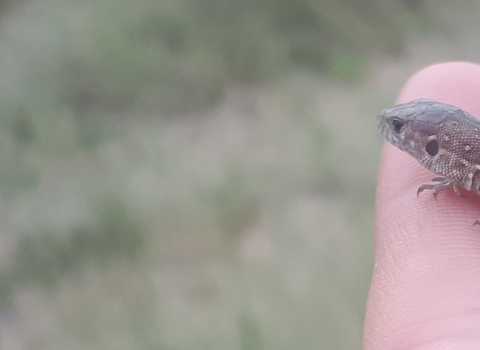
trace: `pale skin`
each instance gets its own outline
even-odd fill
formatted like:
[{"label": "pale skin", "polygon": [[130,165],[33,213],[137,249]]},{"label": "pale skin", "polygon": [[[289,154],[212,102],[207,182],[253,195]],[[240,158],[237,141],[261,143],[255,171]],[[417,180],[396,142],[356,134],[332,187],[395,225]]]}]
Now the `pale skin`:
[{"label": "pale skin", "polygon": [[[429,181],[435,176],[406,153],[385,142],[382,155],[377,187],[375,235],[375,266],[367,306],[363,344],[363,350],[413,349],[417,350],[448,349],[480,349],[480,227],[471,225],[480,215],[480,195],[460,189],[464,197],[457,196],[452,188],[439,192],[437,202],[430,191],[423,191],[417,199],[417,190],[420,185]],[[431,66],[415,74],[406,84],[397,100],[397,104],[421,98],[429,98],[456,106],[480,118],[480,65],[463,62],[453,62]],[[372,128],[376,124],[372,118]]]}]

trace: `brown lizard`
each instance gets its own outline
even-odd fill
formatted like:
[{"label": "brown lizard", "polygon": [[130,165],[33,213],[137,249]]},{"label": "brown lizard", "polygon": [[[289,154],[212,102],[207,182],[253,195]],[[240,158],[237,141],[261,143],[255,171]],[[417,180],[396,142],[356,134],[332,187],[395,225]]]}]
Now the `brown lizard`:
[{"label": "brown lizard", "polygon": [[[408,153],[427,169],[438,175],[431,180],[436,183],[423,184],[418,188],[417,195],[425,190],[432,190],[435,199],[440,191],[453,188],[456,194],[461,196],[459,186],[480,194],[480,120],[457,107],[428,99],[418,99],[383,110],[377,118],[378,127],[385,139],[398,148]],[[477,219],[473,225],[480,225],[480,219]]]}]

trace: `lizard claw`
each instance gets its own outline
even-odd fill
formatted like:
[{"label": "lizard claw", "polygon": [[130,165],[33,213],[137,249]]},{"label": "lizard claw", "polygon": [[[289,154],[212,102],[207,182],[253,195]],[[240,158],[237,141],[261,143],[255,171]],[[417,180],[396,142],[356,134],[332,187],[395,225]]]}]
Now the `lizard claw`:
[{"label": "lizard claw", "polygon": [[456,185],[452,182],[445,178],[441,177],[435,177],[431,180],[434,181],[443,181],[440,183],[436,183],[424,184],[420,185],[417,191],[417,196],[418,198],[419,194],[425,190],[432,190],[435,200],[437,200],[438,193],[443,190],[447,189],[454,188],[458,196],[459,192],[461,194],[458,189],[458,185]]},{"label": "lizard claw", "polygon": [[480,219],[477,219],[473,224],[472,226],[480,225]]}]

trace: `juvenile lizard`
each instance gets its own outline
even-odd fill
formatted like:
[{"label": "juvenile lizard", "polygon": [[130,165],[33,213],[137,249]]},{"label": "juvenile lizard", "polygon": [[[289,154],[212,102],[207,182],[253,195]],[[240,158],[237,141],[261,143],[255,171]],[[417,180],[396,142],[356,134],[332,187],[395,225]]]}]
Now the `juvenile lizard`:
[{"label": "juvenile lizard", "polygon": [[[453,188],[456,194],[461,196],[460,186],[480,194],[480,120],[457,107],[428,99],[418,99],[383,110],[377,118],[378,128],[386,140],[398,148],[408,153],[427,169],[438,175],[431,180],[435,183],[423,184],[418,188],[417,195],[425,190],[432,190],[435,199],[440,191]],[[480,218],[473,223],[480,226]]]}]

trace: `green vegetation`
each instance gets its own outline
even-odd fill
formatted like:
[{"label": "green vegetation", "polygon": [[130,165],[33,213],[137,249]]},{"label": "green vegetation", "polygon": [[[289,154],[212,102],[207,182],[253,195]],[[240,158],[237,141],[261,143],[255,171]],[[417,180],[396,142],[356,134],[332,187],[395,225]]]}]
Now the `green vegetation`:
[{"label": "green vegetation", "polygon": [[29,51],[18,63],[24,71],[15,79],[12,92],[2,94],[2,104],[13,118],[36,118],[39,113],[61,113],[59,107],[67,108],[75,114],[87,115],[130,110],[149,112],[173,112],[206,108],[221,100],[226,87],[235,82],[263,83],[275,80],[294,67],[306,67],[344,78],[354,79],[365,75],[366,56],[373,52],[388,51],[399,52],[406,35],[422,24],[418,9],[411,9],[404,0],[371,0],[359,2],[354,0],[281,0],[244,1],[230,0],[192,0],[92,1],[51,3],[46,0],[32,11],[23,15],[22,20],[29,24],[29,34],[13,44],[17,51]]}]

